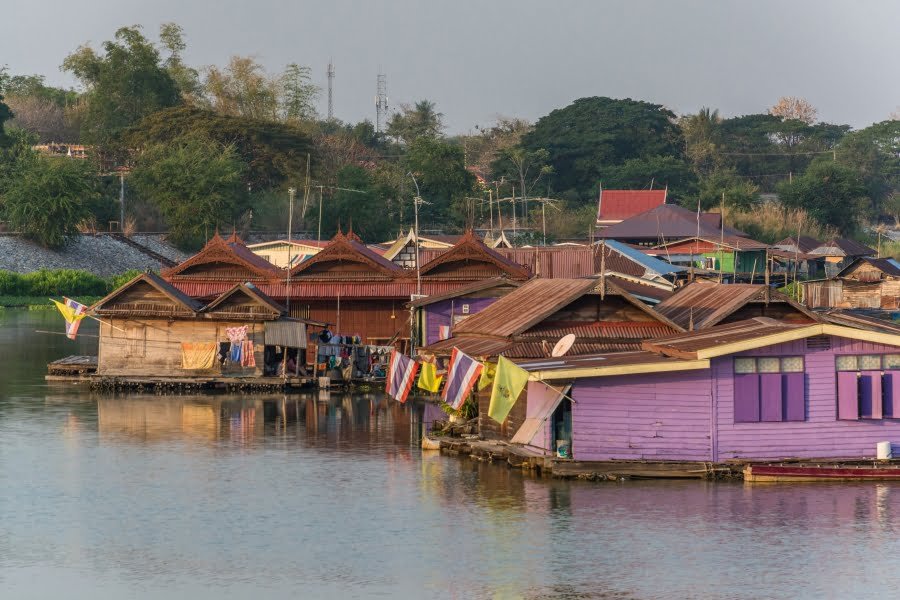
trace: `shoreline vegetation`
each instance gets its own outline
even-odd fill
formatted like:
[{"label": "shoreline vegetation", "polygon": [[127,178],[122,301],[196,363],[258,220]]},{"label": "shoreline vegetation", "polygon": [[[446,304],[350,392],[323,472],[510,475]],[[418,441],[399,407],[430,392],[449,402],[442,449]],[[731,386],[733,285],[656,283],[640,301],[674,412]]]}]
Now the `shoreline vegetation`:
[{"label": "shoreline vegetation", "polygon": [[138,275],[139,271],[130,271],[108,278],[102,278],[83,270],[60,269],[54,270],[44,269],[24,274],[0,270],[0,308],[22,308],[30,310],[40,310],[54,307],[50,298],[69,297],[84,304],[92,304],[127,281]]}]

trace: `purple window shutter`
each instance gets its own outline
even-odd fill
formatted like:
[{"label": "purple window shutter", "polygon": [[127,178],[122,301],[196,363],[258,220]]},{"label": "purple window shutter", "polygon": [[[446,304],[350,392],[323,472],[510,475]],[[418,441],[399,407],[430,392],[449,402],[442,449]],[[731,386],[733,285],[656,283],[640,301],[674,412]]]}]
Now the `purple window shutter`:
[{"label": "purple window shutter", "polygon": [[838,395],[838,418],[844,420],[859,420],[858,376],[856,371],[843,371],[837,373]]},{"label": "purple window shutter", "polygon": [[785,411],[784,421],[805,421],[805,374],[801,372],[786,373],[782,376]]},{"label": "purple window shutter", "polygon": [[749,374],[734,374],[734,423],[759,422],[760,416],[759,375],[753,373]]},{"label": "purple window shutter", "polygon": [[881,373],[877,371],[863,371],[860,377],[860,418],[882,419],[882,414]]},{"label": "purple window shutter", "polygon": [[782,375],[779,373],[765,373],[760,375],[760,399],[761,409],[760,420],[766,422],[779,422],[783,420],[782,397]]},{"label": "purple window shutter", "polygon": [[883,418],[900,418],[900,371],[886,371],[883,377],[884,402],[883,413]]}]

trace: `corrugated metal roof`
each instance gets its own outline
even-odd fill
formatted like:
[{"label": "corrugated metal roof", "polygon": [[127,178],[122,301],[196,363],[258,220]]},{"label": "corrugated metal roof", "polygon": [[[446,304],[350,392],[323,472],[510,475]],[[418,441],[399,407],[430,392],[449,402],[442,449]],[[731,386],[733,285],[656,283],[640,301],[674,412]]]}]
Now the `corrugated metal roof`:
[{"label": "corrugated metal roof", "polygon": [[[788,237],[774,244],[775,248],[788,252],[793,252],[799,250],[800,253],[808,253],[812,250],[822,245],[822,242],[812,237],[806,236],[800,236],[799,238],[795,237]],[[799,249],[797,246],[796,240],[799,240]]]},{"label": "corrugated metal roof", "polygon": [[[659,275],[667,275],[679,273],[687,270],[685,267],[677,266],[649,255],[631,245],[615,240],[607,240],[603,243],[608,247],[631,260],[643,266],[646,270]],[[645,273],[640,276],[646,277],[649,274]]]},{"label": "corrugated metal roof", "polygon": [[875,250],[854,240],[846,238],[837,238],[824,243],[810,251],[811,254],[826,256],[846,256],[850,257],[867,256],[873,256],[877,254]]},{"label": "corrugated metal roof", "polygon": [[461,322],[454,330],[454,334],[475,333],[505,337],[520,333],[572,302],[597,286],[598,281],[587,279],[536,279],[528,282],[483,310]]},{"label": "corrugated metal roof", "polygon": [[308,339],[306,332],[306,325],[300,321],[288,319],[281,319],[265,323],[264,339],[266,345],[284,346],[290,348],[306,348]]},{"label": "corrugated metal roof", "polygon": [[[555,342],[546,344],[537,341],[527,342],[468,336],[461,336],[437,342],[421,350],[442,355],[450,354],[454,347],[474,357],[493,357],[501,355],[511,359],[529,359],[547,356]],[[640,349],[641,342],[636,340],[631,342],[615,341],[587,342],[576,342],[569,350],[568,355],[593,354],[604,352],[626,352]]]},{"label": "corrugated metal roof", "polygon": [[103,311],[103,307],[116,297],[126,290],[141,282],[145,282],[159,291],[176,303],[181,305],[186,311],[193,312],[197,312],[202,308],[203,304],[154,273],[150,272],[145,272],[135,277],[118,288],[91,306],[91,310],[100,313]]},{"label": "corrugated metal roof", "polygon": [[720,247],[741,251],[764,250],[768,248],[768,244],[754,240],[750,238],[729,235],[714,238],[702,237],[694,237],[658,245],[652,249],[660,256],[666,251],[676,254],[688,252],[693,253],[714,251]]},{"label": "corrugated metal roof", "polygon": [[647,351],[628,351],[606,354],[576,355],[567,355],[560,357],[543,358],[524,361],[517,361],[518,366],[528,371],[543,371],[566,370],[577,368],[612,367],[626,365],[647,365],[677,363],[681,360]]},{"label": "corrugated metal roof", "polygon": [[652,304],[661,302],[671,297],[674,293],[672,289],[664,289],[655,285],[650,282],[645,283],[633,281],[623,277],[619,277],[615,274],[610,274],[606,276],[615,282],[618,286],[634,296],[641,299],[647,299]]},{"label": "corrugated metal roof", "polygon": [[900,324],[876,316],[836,309],[818,313],[823,319],[831,323],[859,329],[895,334],[900,334]]},{"label": "corrugated metal roof", "polygon": [[724,284],[702,281],[697,281],[686,286],[656,306],[654,310],[679,324],[682,328],[689,329],[692,322],[694,329],[701,329],[713,325],[753,299],[765,293],[765,285],[739,284]]},{"label": "corrugated metal roof", "polygon": [[520,282],[500,277],[502,278],[491,278],[476,282],[469,285],[463,285],[443,294],[430,295],[416,300],[407,304],[410,307],[417,307],[426,306],[438,302],[459,297],[464,295],[497,287],[504,286],[518,287],[523,284]]},{"label": "corrugated metal roof", "polygon": [[629,218],[665,203],[667,192],[665,188],[656,190],[601,190],[598,200],[598,222],[607,221],[619,221]]},{"label": "corrugated metal roof", "polygon": [[810,324],[789,324],[762,317],[751,319],[724,325],[720,325],[701,331],[688,332],[643,342],[644,350],[688,358],[700,351],[728,344],[755,339],[761,337],[810,326]]},{"label": "corrugated metal roof", "polygon": [[[597,237],[622,240],[635,239],[652,240],[695,237],[698,235],[698,220],[696,212],[671,204],[664,204],[598,231]],[[717,213],[702,213],[700,218],[699,235],[703,237],[714,237],[720,234],[721,216]],[[725,235],[744,236],[744,232],[725,226],[724,231]]]},{"label": "corrugated metal roof", "polygon": [[672,329],[666,325],[658,322],[610,322],[604,321],[591,323],[574,323],[552,322],[542,323],[521,334],[517,338],[534,338],[556,340],[568,334],[575,334],[577,340],[582,341],[601,339],[621,339],[642,340],[671,335]]},{"label": "corrugated metal roof", "polygon": [[867,263],[889,276],[894,277],[900,277],[900,265],[892,259],[884,258],[860,257],[855,260],[837,274],[837,277],[843,277],[854,269],[861,262]]},{"label": "corrugated metal roof", "polygon": [[[407,301],[417,290],[415,279],[402,281],[368,282],[323,282],[291,281],[289,285],[284,281],[278,281],[256,284],[256,287],[271,298],[283,299],[290,295],[292,300],[315,299],[391,299]],[[203,281],[179,280],[172,283],[182,292],[195,298],[209,298],[217,296],[231,288],[232,284],[226,281]],[[442,282],[422,282],[422,292],[427,295],[444,294],[461,287],[465,282]]]}]

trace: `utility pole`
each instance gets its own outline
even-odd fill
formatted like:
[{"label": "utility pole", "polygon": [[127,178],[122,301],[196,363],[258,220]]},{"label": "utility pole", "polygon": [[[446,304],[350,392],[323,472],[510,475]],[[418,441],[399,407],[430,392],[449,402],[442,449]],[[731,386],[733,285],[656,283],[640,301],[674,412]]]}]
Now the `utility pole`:
[{"label": "utility pole", "polygon": [[330,60],[327,68],[327,90],[328,98],[327,96],[328,104],[327,117],[330,122],[334,117],[333,108],[333,82],[335,75],[335,71],[333,61]]},{"label": "utility pole", "polygon": [[120,169],[119,173],[120,179],[120,193],[119,197],[120,201],[120,230],[124,235],[125,223],[125,207],[124,184],[124,171]]},{"label": "utility pole", "polygon": [[387,120],[388,106],[388,99],[386,89],[386,75],[380,72],[377,76],[377,85],[375,102],[376,106],[376,133],[382,133]]},{"label": "utility pole", "polygon": [[415,249],[415,264],[417,280],[417,296],[421,296],[421,278],[419,252],[419,235],[418,212],[419,205],[422,201],[419,188],[417,181],[412,172],[408,172],[409,175],[412,179],[416,188],[416,196],[413,201],[414,207],[414,227]]},{"label": "utility pole", "polygon": [[288,258],[287,262],[286,288],[286,301],[287,315],[290,316],[290,273],[292,266],[292,245],[291,241],[292,235],[292,229],[293,207],[296,190],[293,186],[288,189],[289,195],[289,215],[287,229]]}]

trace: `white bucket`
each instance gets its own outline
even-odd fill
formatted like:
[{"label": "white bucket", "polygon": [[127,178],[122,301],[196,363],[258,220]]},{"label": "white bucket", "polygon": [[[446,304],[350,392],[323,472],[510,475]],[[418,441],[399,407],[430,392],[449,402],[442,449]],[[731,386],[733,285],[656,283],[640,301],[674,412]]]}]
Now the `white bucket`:
[{"label": "white bucket", "polygon": [[877,459],[882,460],[892,459],[892,447],[891,442],[887,441],[882,442],[878,442],[876,446],[876,451]]}]

